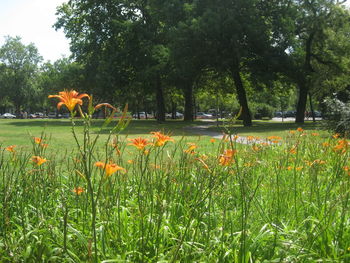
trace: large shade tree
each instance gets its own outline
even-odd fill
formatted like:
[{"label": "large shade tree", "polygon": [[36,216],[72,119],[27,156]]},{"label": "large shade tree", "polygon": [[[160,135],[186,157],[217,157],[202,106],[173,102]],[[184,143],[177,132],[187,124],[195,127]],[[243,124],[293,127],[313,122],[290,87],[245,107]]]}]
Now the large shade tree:
[{"label": "large shade tree", "polygon": [[291,80],[296,85],[298,92],[298,97],[296,119],[296,123],[303,123],[304,120],[308,96],[312,93],[313,89],[320,89],[321,80],[333,78],[348,72],[348,66],[344,65],[344,58],[348,52],[348,41],[344,39],[344,35],[348,36],[349,32],[344,32],[350,19],[349,12],[340,5],[346,1],[330,0],[299,0],[297,1],[286,1],[278,7],[278,11],[274,16],[281,18],[276,20],[275,28],[283,41],[279,43],[286,52],[277,58],[281,62],[276,70],[281,72]]},{"label": "large shade tree", "polygon": [[38,65],[42,59],[38,52],[37,48],[32,44],[26,45],[22,43],[20,37],[11,37],[7,36],[4,44],[0,48],[0,57],[1,79],[1,92],[3,96],[8,98],[12,102],[15,107],[16,113],[19,114],[21,110],[21,107],[25,105],[26,101],[30,100],[35,92],[35,77],[38,71]]},{"label": "large shade tree", "polygon": [[248,0],[239,0],[235,1],[221,0],[213,2],[204,0],[197,3],[197,16],[196,20],[197,26],[197,33],[201,35],[202,43],[206,51],[206,66],[224,74],[230,74],[234,82],[238,100],[242,109],[242,116],[244,126],[252,126],[252,119],[248,104],[246,91],[242,77],[256,68],[261,68],[273,46],[273,38],[271,34],[271,26],[269,22],[269,18],[265,8],[266,1]]}]

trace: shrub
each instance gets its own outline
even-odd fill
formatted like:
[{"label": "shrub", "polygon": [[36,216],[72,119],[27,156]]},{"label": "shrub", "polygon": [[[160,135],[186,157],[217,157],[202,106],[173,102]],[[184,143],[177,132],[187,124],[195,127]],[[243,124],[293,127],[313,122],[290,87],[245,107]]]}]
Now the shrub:
[{"label": "shrub", "polygon": [[263,119],[261,118],[268,119],[266,118],[270,119],[273,117],[273,113],[275,109],[271,106],[266,104],[256,104],[258,105],[253,105],[252,111],[255,119]]},{"label": "shrub", "polygon": [[334,96],[333,98],[330,97],[326,98],[324,102],[326,107],[327,112],[325,116],[326,120],[327,127],[331,130],[332,130],[344,136],[349,135],[350,127],[350,102],[345,102],[340,100]]}]

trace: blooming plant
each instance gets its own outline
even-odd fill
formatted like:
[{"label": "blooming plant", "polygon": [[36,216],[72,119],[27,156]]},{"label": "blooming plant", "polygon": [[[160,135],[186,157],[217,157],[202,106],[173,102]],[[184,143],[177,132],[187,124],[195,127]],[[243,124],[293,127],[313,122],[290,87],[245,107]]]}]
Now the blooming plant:
[{"label": "blooming plant", "polygon": [[[80,153],[82,171],[76,171],[80,176],[86,180],[86,187],[91,204],[91,212],[92,216],[91,229],[94,251],[94,261],[97,262],[98,254],[97,243],[96,224],[97,206],[100,195],[101,187],[104,183],[111,175],[120,170],[124,170],[125,169],[114,163],[97,162],[93,163],[92,160],[96,158],[94,154],[95,147],[101,133],[106,126],[110,124],[117,110],[117,109],[108,103],[101,103],[93,107],[92,96],[87,94],[80,94],[74,90],[65,90],[56,95],[49,95],[48,98],[58,98],[59,100],[57,107],[59,110],[64,104],[70,112],[71,116],[71,121],[72,133]],[[110,115],[105,121],[95,138],[93,138],[90,130],[93,113],[102,107],[113,109]],[[108,145],[112,135],[117,134],[127,126],[130,120],[127,116],[127,107],[126,105],[121,117],[115,126],[111,130],[106,144],[106,155],[108,155]],[[75,130],[75,125],[76,107],[83,120],[84,125],[83,136],[83,141],[80,141]],[[100,177],[98,183],[94,173],[94,166],[104,170],[105,176]],[[87,112],[83,112],[82,108],[83,102],[82,98],[87,98],[89,102],[87,108]],[[74,192],[79,196],[82,192],[82,188],[75,188]],[[36,143],[42,143],[38,140],[35,140]],[[95,188],[96,184],[99,188]]]},{"label": "blooming plant", "polygon": [[[119,134],[129,122],[125,109],[116,124],[114,116],[108,115],[104,122],[93,120],[91,116],[95,111],[103,109],[113,115],[118,109],[107,103],[93,105],[92,96],[82,97],[82,103],[76,103],[71,115],[72,142],[67,146],[68,150],[61,150],[62,137],[56,144],[44,134],[30,137],[32,150],[25,146],[5,145],[0,150],[0,261],[7,262],[302,262],[346,262],[350,255],[349,247],[350,227],[350,167],[349,142],[340,135],[334,136],[322,130],[316,135],[306,127],[266,138],[239,136],[228,129],[223,139],[211,140],[203,136],[172,137],[166,132],[155,131],[130,138]],[[145,131],[144,122],[134,123],[131,132],[137,135],[137,124]]]}]

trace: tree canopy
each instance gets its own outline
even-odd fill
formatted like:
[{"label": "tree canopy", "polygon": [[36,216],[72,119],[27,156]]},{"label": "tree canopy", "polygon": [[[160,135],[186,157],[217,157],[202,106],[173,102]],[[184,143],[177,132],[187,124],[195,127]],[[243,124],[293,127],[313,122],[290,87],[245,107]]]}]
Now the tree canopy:
[{"label": "tree canopy", "polygon": [[[24,95],[17,98],[6,95],[19,109],[24,102],[30,79],[36,83],[35,88],[45,93],[64,88],[80,88],[82,92],[92,92],[98,100],[111,99],[117,104],[129,103],[134,112],[153,111],[159,121],[164,121],[166,112],[173,112],[173,117],[178,109],[184,112],[185,120],[193,120],[198,107],[212,107],[227,94],[232,107],[228,107],[226,102],[221,104],[226,110],[241,107],[244,126],[250,126],[256,110],[264,108],[287,109],[296,108],[296,122],[303,122],[308,97],[318,102],[331,93],[349,86],[350,19],[349,10],[342,5],[344,1],[330,0],[237,0],[233,1],[221,0],[216,1],[200,0],[179,1],[141,0],[70,0],[57,8],[56,29],[62,28],[70,41],[72,58],[42,65],[38,79],[34,80],[19,73],[10,81],[8,50],[16,54],[20,44],[20,38],[9,38],[7,43],[1,49],[1,85],[7,91],[12,90]],[[26,72],[38,72],[39,54],[32,62]],[[35,58],[34,46],[24,46],[30,54]],[[215,100],[205,100],[203,93],[208,96],[217,95]],[[24,81],[20,86],[12,82]]]}]

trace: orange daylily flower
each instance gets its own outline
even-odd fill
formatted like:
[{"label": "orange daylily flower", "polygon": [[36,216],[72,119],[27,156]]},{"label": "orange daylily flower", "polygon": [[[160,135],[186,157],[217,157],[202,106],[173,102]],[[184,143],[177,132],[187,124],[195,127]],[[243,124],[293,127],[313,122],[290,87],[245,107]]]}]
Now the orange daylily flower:
[{"label": "orange daylily flower", "polygon": [[305,130],[300,127],[298,127],[297,130],[299,132],[303,132]]},{"label": "orange daylily flower", "polygon": [[319,133],[313,132],[315,133],[311,133],[312,136],[319,136]]},{"label": "orange daylily flower", "polygon": [[323,142],[322,145],[324,147],[329,147],[330,145],[331,144],[327,142]]},{"label": "orange daylily flower", "polygon": [[326,161],[318,159],[317,159],[313,161],[311,161],[305,160],[305,162],[308,166],[312,167],[311,166],[317,165],[321,165],[326,164]]},{"label": "orange daylily flower", "polygon": [[289,151],[289,153],[294,154],[298,153],[297,152],[297,146],[293,146]]},{"label": "orange daylily flower", "polygon": [[80,195],[85,192],[84,188],[80,187],[77,187],[72,190],[72,191],[78,195]]},{"label": "orange daylily flower", "polygon": [[219,164],[223,166],[228,166],[233,163],[234,163],[234,156],[237,152],[237,150],[233,149],[226,149],[223,154],[220,155],[219,160]]},{"label": "orange daylily flower", "polygon": [[331,136],[335,139],[336,139],[340,137],[341,135],[338,133],[335,134]]},{"label": "orange daylily flower", "polygon": [[148,142],[147,139],[146,139],[139,137],[138,138],[132,139],[128,139],[131,143],[127,144],[135,147],[139,150],[143,150],[147,145],[152,145],[152,143]]},{"label": "orange daylily flower", "polygon": [[152,132],[150,133],[154,135],[153,137],[157,139],[156,140],[154,144],[154,145],[159,147],[164,145],[169,141],[174,142],[174,139],[167,135],[163,134],[160,132]]},{"label": "orange daylily flower", "polygon": [[283,139],[279,136],[271,136],[267,137],[268,140],[274,142],[275,143],[279,141],[280,140],[281,140]]},{"label": "orange daylily flower", "polygon": [[262,148],[257,145],[253,145],[252,148],[253,151],[257,152],[261,150],[261,149]]},{"label": "orange daylily flower", "polygon": [[42,140],[41,138],[37,137],[33,137],[34,142],[37,144],[41,144]]},{"label": "orange daylily flower", "polygon": [[196,153],[194,151],[197,147],[198,146],[194,143],[186,143],[190,146],[185,150],[183,151],[188,154],[192,154]]},{"label": "orange daylily flower", "polygon": [[38,165],[39,166],[48,161],[48,160],[39,156],[32,156],[32,161]]},{"label": "orange daylily flower", "polygon": [[256,138],[253,136],[247,136],[246,139],[247,137],[247,141],[252,141]]},{"label": "orange daylily flower", "polygon": [[210,141],[211,143],[215,143],[217,141],[213,138],[211,138]]},{"label": "orange daylily flower", "polygon": [[95,166],[101,169],[104,169],[107,177],[111,176],[114,173],[118,171],[123,170],[125,171],[125,169],[113,163],[109,163],[101,162],[100,161],[95,163]]},{"label": "orange daylily flower", "polygon": [[13,153],[15,152],[15,149],[13,149],[17,146],[16,145],[12,145],[7,147],[6,146],[5,150]]},{"label": "orange daylily flower", "polygon": [[238,135],[234,135],[232,139],[233,141],[237,141],[239,138],[239,136]]},{"label": "orange daylily flower", "polygon": [[336,146],[332,149],[336,152],[345,153],[349,147],[350,143],[347,140],[343,139],[338,141]]},{"label": "orange daylily flower", "polygon": [[82,105],[82,98],[86,97],[89,99],[90,99],[89,95],[84,93],[85,94],[80,94],[74,90],[69,90],[71,91],[65,90],[61,92],[59,92],[59,95],[49,95],[48,98],[57,98],[61,101],[57,104],[57,108],[60,109],[62,105],[65,105],[71,113],[73,111],[76,105],[77,104]]}]

